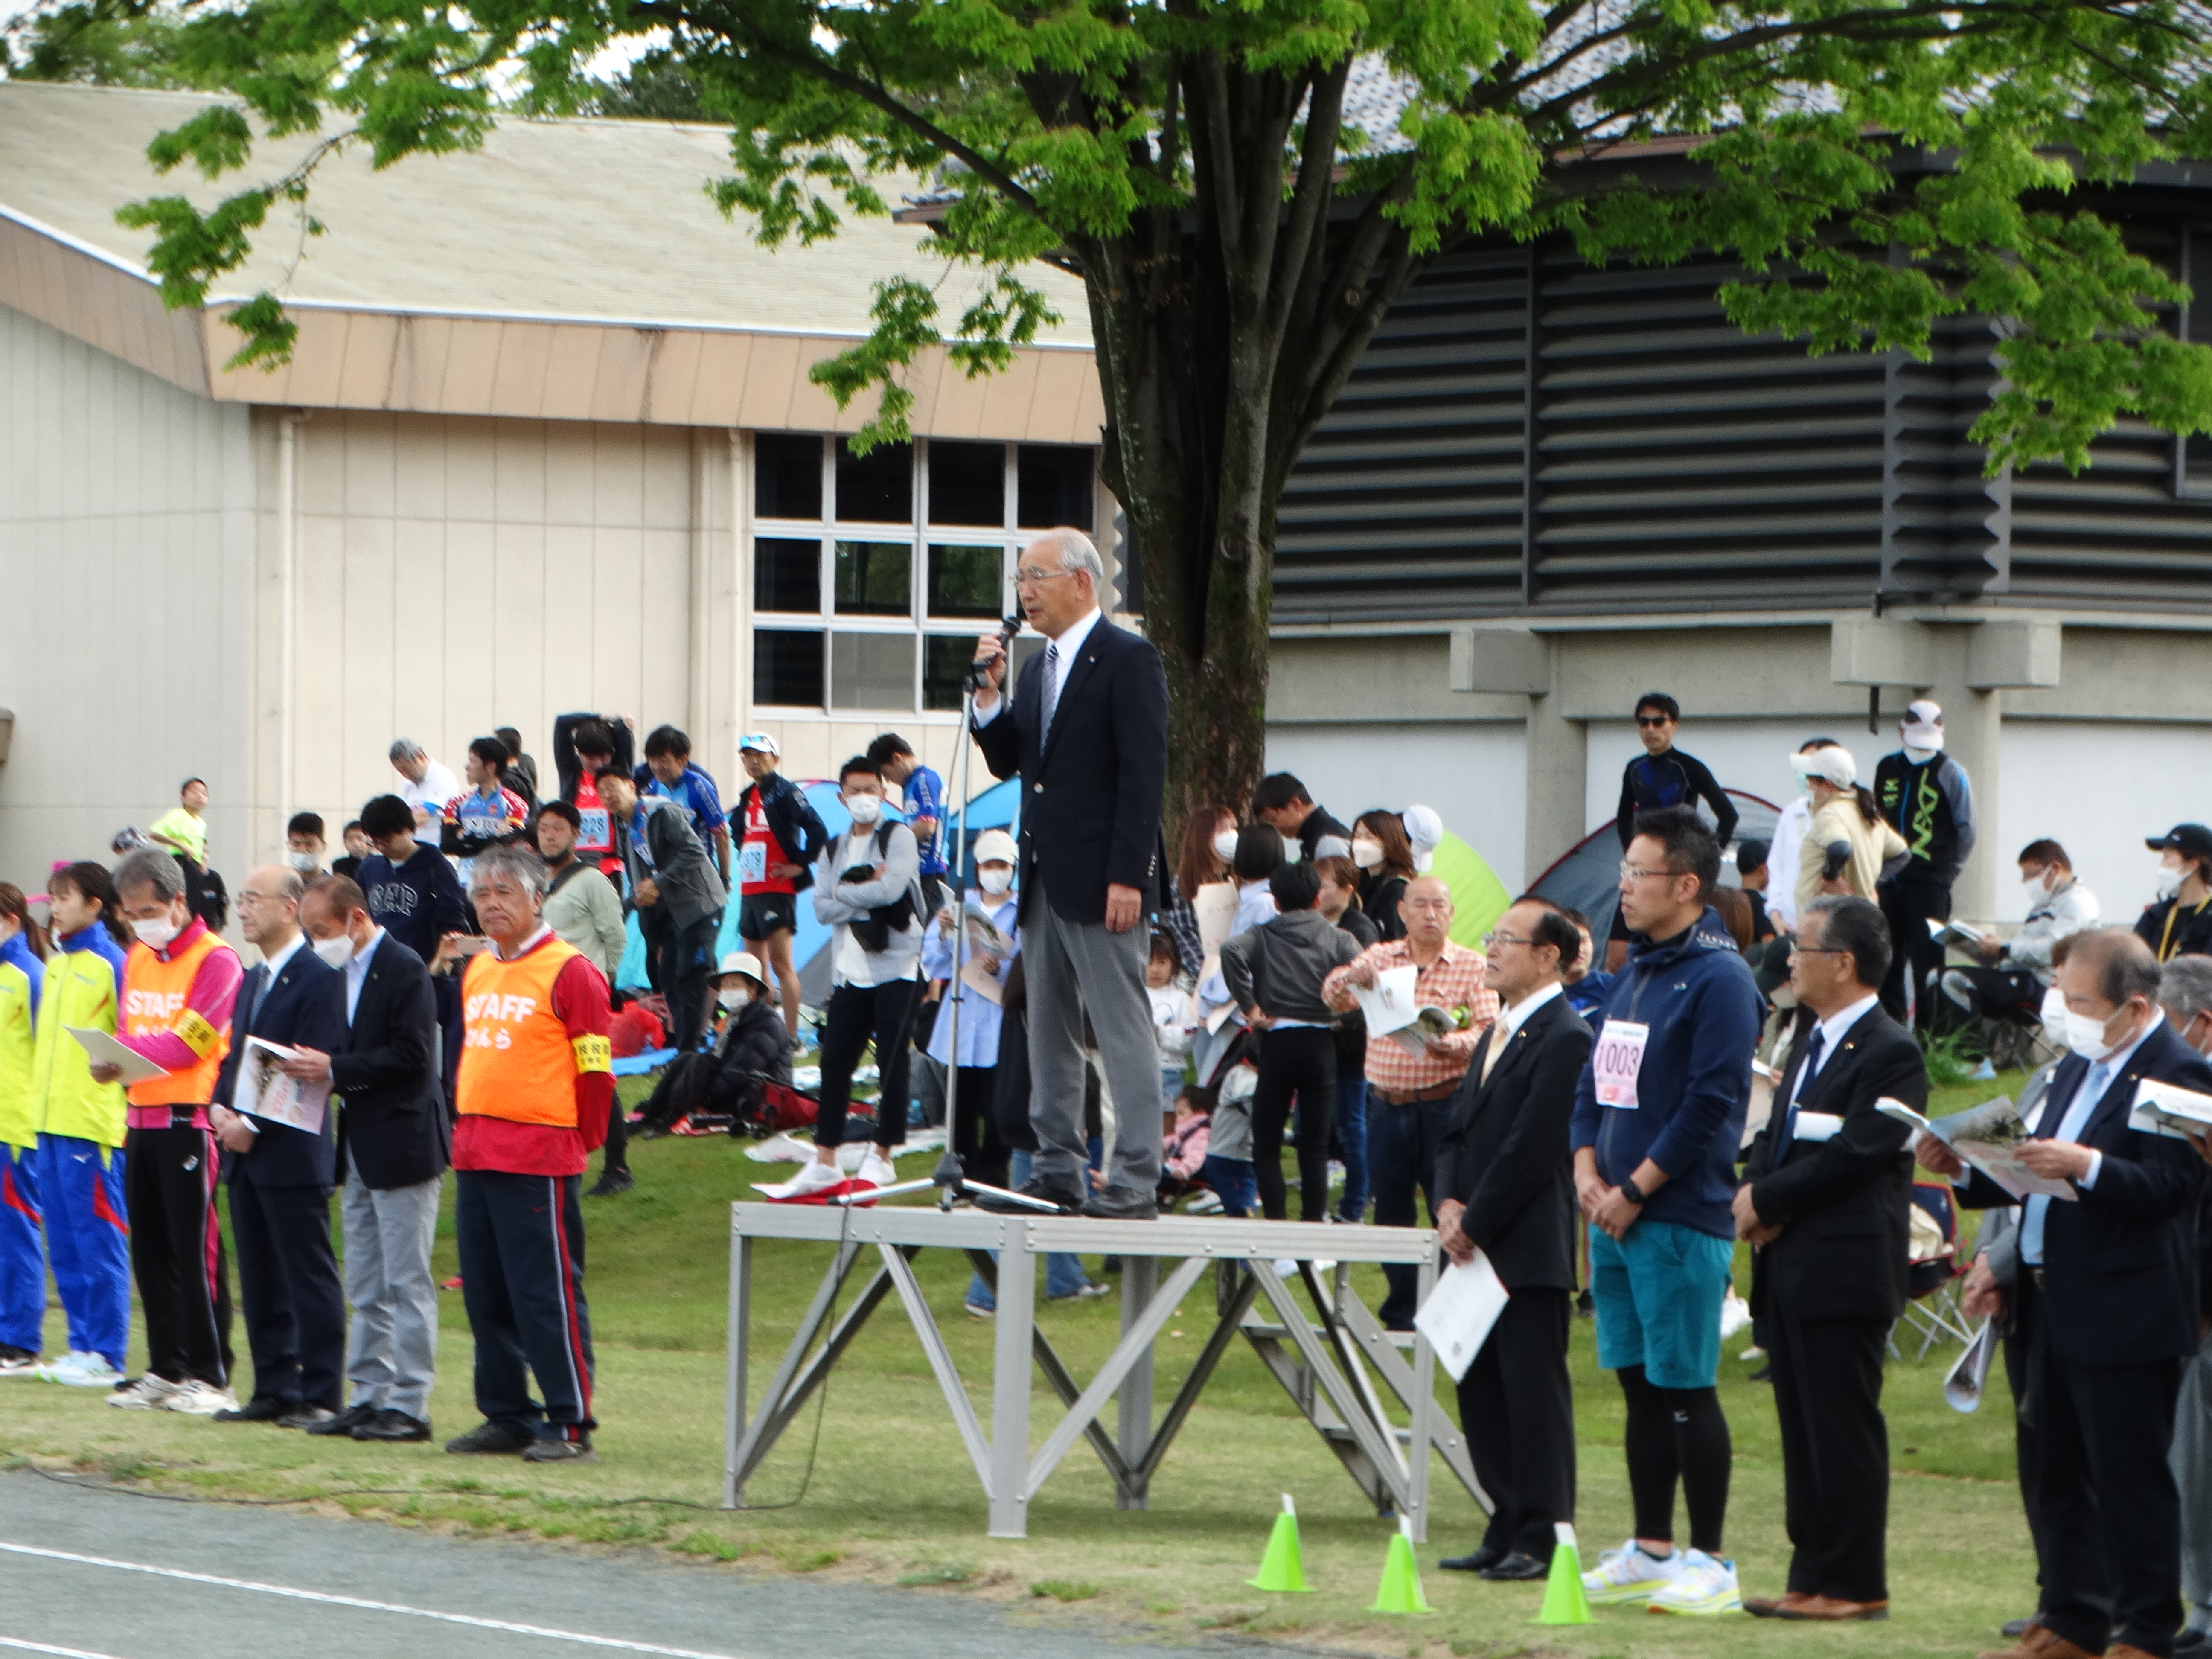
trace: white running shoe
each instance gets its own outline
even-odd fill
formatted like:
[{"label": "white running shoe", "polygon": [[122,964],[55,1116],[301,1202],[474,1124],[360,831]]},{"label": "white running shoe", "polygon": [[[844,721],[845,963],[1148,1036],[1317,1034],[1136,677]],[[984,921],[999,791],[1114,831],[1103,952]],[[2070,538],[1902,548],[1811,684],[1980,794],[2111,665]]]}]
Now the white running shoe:
[{"label": "white running shoe", "polygon": [[40,1365],[33,1370],[33,1375],[37,1381],[61,1382],[64,1376],[82,1369],[88,1359],[94,1358],[73,1349],[61,1358]]},{"label": "white running shoe", "polygon": [[1652,1591],[1647,1607],[1650,1613],[1709,1616],[1742,1611],[1735,1565],[1732,1560],[1717,1558],[1693,1548],[1686,1552],[1680,1571],[1672,1583]]},{"label": "white running shoe", "polygon": [[160,1408],[168,1398],[180,1391],[179,1386],[148,1372],[126,1387],[118,1389],[110,1394],[106,1403],[113,1407],[128,1410],[148,1410]]},{"label": "white running shoe", "polygon": [[1632,1538],[1618,1549],[1602,1552],[1597,1568],[1582,1575],[1586,1600],[1594,1605],[1617,1604],[1649,1600],[1656,1591],[1672,1585],[1683,1572],[1684,1554],[1679,1548],[1663,1559],[1650,1555]]},{"label": "white running shoe", "polygon": [[34,1377],[41,1368],[38,1354],[27,1350],[9,1350],[0,1353],[0,1378],[15,1377]]},{"label": "white running shoe", "polygon": [[162,1409],[180,1413],[211,1417],[218,1411],[235,1411],[239,1403],[230,1391],[193,1378],[160,1401]]},{"label": "white running shoe", "polygon": [[125,1380],[125,1373],[112,1365],[99,1354],[73,1353],[41,1372],[42,1378],[71,1387],[112,1390]]},{"label": "white running shoe", "polygon": [[854,1178],[881,1188],[896,1183],[899,1179],[894,1165],[890,1159],[872,1147],[863,1158]]}]

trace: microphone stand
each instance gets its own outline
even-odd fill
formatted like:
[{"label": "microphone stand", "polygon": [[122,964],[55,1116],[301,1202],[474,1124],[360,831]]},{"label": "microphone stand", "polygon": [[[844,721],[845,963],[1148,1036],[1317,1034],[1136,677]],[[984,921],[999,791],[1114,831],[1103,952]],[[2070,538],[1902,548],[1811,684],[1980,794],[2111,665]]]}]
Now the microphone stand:
[{"label": "microphone stand", "polygon": [[[956,812],[950,863],[952,891],[951,913],[954,921],[952,970],[948,986],[950,1055],[944,1087],[948,1157],[957,1122],[959,1061],[959,1030],[968,933],[966,926],[965,877],[968,857],[966,830],[975,695],[983,685],[990,661],[973,661],[964,679],[958,749],[954,761]],[[1024,624],[1021,617],[1015,615],[1003,617],[1000,635],[1000,660],[1006,666],[1001,677],[1000,717],[1006,717],[1011,680],[1011,645]],[[943,1188],[940,1205],[948,1207],[957,1187],[949,1184]]]}]

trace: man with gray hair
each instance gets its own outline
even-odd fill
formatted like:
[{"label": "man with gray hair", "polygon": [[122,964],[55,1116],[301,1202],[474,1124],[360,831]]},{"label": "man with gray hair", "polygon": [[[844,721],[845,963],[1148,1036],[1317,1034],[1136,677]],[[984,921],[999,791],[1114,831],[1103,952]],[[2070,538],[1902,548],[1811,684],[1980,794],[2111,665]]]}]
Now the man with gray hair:
[{"label": "man with gray hair", "polygon": [[579,1187],[588,1154],[605,1139],[613,1095],[608,988],[599,971],[542,921],[548,872],[537,854],[514,843],[494,846],[475,860],[471,893],[491,950],[470,957],[461,988],[465,1036],[457,1089],[455,1231],[465,1307],[475,1341],[474,1395],[485,1421],[446,1445],[451,1454],[519,1455],[530,1462],[592,1460],[593,1357],[584,1288],[584,1237]]},{"label": "man with gray hair", "polygon": [[422,744],[409,737],[395,738],[387,753],[391,764],[404,781],[397,793],[413,811],[418,830],[439,821],[446,805],[461,793],[461,785],[452,771],[428,756]]},{"label": "man with gray hair", "polygon": [[[268,1045],[292,1054],[303,1047],[325,1051],[335,1046],[334,970],[309,945],[299,916],[304,885],[297,872],[271,864],[251,872],[238,896],[241,927],[264,960],[248,972],[235,1003],[228,1048],[209,1116],[224,1150],[233,1239],[237,1251],[242,1308],[255,1374],[252,1396],[242,1406],[215,1413],[218,1420],[305,1428],[334,1417],[340,1407],[346,1314],[332,1242],[329,1200],[335,1182],[335,1133],[327,1087],[294,1091]],[[296,1092],[314,1127],[260,1109]]]},{"label": "man with gray hair", "polygon": [[[2170,1461],[2179,1493],[2180,1583],[2189,1615],[2176,1644],[2177,1653],[2203,1650],[2212,1640],[2212,1270],[2207,1250],[2212,1244],[2212,1203],[2197,1217],[2199,1330],[2209,1333],[2183,1370]],[[2159,1002],[2167,1022],[2180,1038],[2200,1054],[2212,1054],[2212,957],[2194,954],[2172,957],[2161,969]]]},{"label": "man with gray hair", "polygon": [[[165,851],[143,848],[126,854],[113,870],[118,913],[137,937],[125,963],[119,1042],[161,1070],[128,1086],[125,1163],[131,1258],[145,1321],[148,1355],[145,1375],[109,1396],[109,1404],[125,1409],[165,1409],[209,1416],[237,1405],[230,1391],[230,1308],[220,1224],[214,1200],[222,1152],[210,1117],[243,971],[235,951],[187,907],[184,871]],[[89,1066],[94,1083],[119,1081],[121,1066],[100,1061]]]},{"label": "man with gray hair", "polygon": [[[1081,531],[1061,526],[1038,535],[1017,559],[1017,596],[1027,620],[1048,642],[1020,678],[1009,718],[1001,693],[1007,664],[996,634],[979,640],[975,738],[994,776],[1022,779],[1018,881],[1032,1084],[1030,1116],[1039,1148],[1028,1194],[1098,1218],[1153,1218],[1160,1158],[1158,1055],[1146,982],[1150,932],[1139,924],[1158,907],[1164,851],[1160,832],[1167,745],[1168,691],[1158,651],[1138,634],[1107,623],[1100,607],[1104,571],[1097,549]],[[1086,1198],[1085,1015],[1090,1017],[1118,1124],[1107,1186]]]}]

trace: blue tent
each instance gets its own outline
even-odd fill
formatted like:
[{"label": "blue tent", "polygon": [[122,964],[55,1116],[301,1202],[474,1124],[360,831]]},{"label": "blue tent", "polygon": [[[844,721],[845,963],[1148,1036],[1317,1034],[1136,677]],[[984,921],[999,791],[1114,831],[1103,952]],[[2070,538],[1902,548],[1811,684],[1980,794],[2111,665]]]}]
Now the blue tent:
[{"label": "blue tent", "polygon": [[[1607,821],[1549,867],[1534,884],[1530,890],[1566,908],[1578,910],[1589,918],[1593,938],[1601,943],[1608,935],[1618,905],[1619,872],[1621,849],[1615,824]],[[1765,799],[1735,788],[1725,791],[1739,807],[1736,839],[1771,839],[1782,810]],[[1733,864],[1723,860],[1723,884],[1735,884]],[[1711,811],[1700,802],[1698,811],[1710,826],[1714,822]]]}]

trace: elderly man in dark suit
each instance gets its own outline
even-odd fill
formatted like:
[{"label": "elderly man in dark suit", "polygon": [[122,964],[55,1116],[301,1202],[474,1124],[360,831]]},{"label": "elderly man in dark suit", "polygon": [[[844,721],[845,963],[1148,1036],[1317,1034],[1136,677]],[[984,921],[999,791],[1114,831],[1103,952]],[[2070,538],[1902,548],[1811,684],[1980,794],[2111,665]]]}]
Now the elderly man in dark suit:
[{"label": "elderly man in dark suit", "polygon": [[[2042,1583],[2041,1607],[2018,1645],[1987,1659],[2170,1658],[2180,1623],[2179,1498],[2167,1460],[2183,1364],[2198,1347],[2197,1212],[2203,1167],[2186,1142],[2132,1130],[2128,1123],[2140,1085],[2148,1079],[2212,1094],[2212,1067],[2166,1023],[2158,1004],[2160,970],[2148,946],[2124,929],[2079,933],[2056,981],[2066,1004],[2070,1054],[2059,1066],[2023,1162],[2038,1176],[2066,1182],[2072,1201],[2031,1194],[2021,1206],[2015,1314],[2031,1352],[2029,1390],[2041,1444],[2036,1534]],[[1960,1182],[1968,1206],[2010,1205],[2014,1197],[1924,1133],[1916,1146],[1921,1163]]]},{"label": "elderly man in dark suit", "polygon": [[228,1051],[216,1086],[210,1121],[227,1152],[231,1224],[240,1274],[242,1307],[255,1370],[254,1394],[242,1407],[214,1413],[218,1421],[272,1422],[283,1427],[306,1427],[336,1415],[343,1352],[344,1318],[338,1271],[331,1238],[329,1201],[334,1181],[334,1125],[326,1109],[316,1133],[246,1111],[258,1097],[239,1087],[253,1036],[282,1048],[331,1041],[330,969],[308,945],[298,915],[304,886],[297,872],[266,865],[250,873],[237,899],[241,927],[264,959],[247,973],[234,1004]]},{"label": "elderly man in dark suit", "polygon": [[416,1442],[431,1438],[428,1401],[435,1366],[439,1294],[430,1266],[443,1172],[450,1160],[451,1133],[439,1076],[437,996],[422,959],[372,921],[362,889],[345,878],[331,878],[310,890],[302,903],[302,920],[317,951],[336,967],[333,1051],[305,1050],[286,1069],[340,1097],[338,1152],[345,1246],[345,1292],[353,1314],[347,1364],[351,1398],[345,1410],[308,1431],[368,1441]]},{"label": "elderly man in dark suit", "polygon": [[1549,901],[1528,896],[1514,903],[1485,941],[1485,983],[1503,1002],[1450,1104],[1435,1174],[1439,1241],[1454,1262],[1466,1263],[1481,1250],[1510,1294],[1506,1307],[1459,1383],[1460,1412],[1478,1478],[1495,1504],[1484,1540],[1477,1550],[1440,1565],[1498,1580],[1540,1580],[1548,1573],[1559,1523],[1573,1520],[1576,1479],[1572,1397],[1566,1361],[1575,1277],[1575,1205],[1569,1131],[1577,1081],[1592,1048],[1592,1033],[1564,999],[1561,972],[1580,952],[1577,928]]},{"label": "elderly man in dark suit", "polygon": [[1886,1542],[1889,1460],[1881,1396],[1886,1338],[1905,1303],[1911,1163],[1909,1127],[1876,1109],[1883,1098],[1924,1110],[1929,1087],[1919,1044],[1877,1006],[1892,948],[1881,910],[1863,897],[1830,896],[1814,901],[1801,917],[1790,981],[1799,1004],[1817,1017],[1793,1046],[1768,1122],[1754,1142],[1734,1206],[1738,1234],[1754,1243],[1753,1307],[1766,1330],[1784,1459],[1786,1528],[1794,1547],[1785,1595],[1743,1601],[1754,1616],[1826,1622],[1887,1619]]},{"label": "elderly man in dark suit", "polygon": [[[1099,608],[1105,572],[1095,546],[1080,531],[1057,527],[1036,538],[1017,560],[1017,593],[1027,620],[1048,642],[1021,674],[1008,714],[1000,693],[1006,662],[995,635],[980,641],[977,662],[987,684],[975,696],[976,741],[994,776],[1020,775],[1019,915],[1025,966],[1036,1175],[1024,1191],[1096,1218],[1152,1219],[1160,1158],[1158,1056],[1145,981],[1150,937],[1142,922],[1158,905],[1164,856],[1160,823],[1166,763],[1168,695],[1158,651],[1140,635],[1112,624]],[[1106,1187],[1085,1198],[1084,1020],[1089,1017],[1119,1125]]]}]

